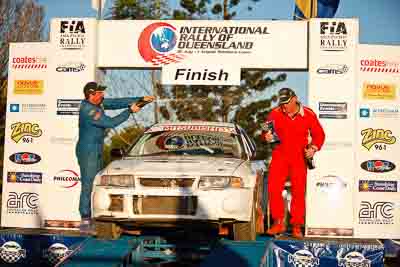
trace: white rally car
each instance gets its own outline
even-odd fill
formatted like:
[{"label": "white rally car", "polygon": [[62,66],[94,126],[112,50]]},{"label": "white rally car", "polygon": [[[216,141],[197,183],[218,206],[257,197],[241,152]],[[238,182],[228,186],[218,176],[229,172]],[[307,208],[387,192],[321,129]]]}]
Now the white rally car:
[{"label": "white rally car", "polygon": [[230,230],[231,236],[236,240],[254,240],[257,232],[263,232],[265,203],[264,171],[262,164],[252,161],[255,155],[255,145],[242,128],[235,124],[215,122],[180,122],[176,123],[159,123],[149,128],[121,158],[112,162],[95,177],[92,196],[92,216],[98,222],[109,224],[146,226],[172,222],[176,225],[186,223],[193,225],[197,223],[218,226]]}]

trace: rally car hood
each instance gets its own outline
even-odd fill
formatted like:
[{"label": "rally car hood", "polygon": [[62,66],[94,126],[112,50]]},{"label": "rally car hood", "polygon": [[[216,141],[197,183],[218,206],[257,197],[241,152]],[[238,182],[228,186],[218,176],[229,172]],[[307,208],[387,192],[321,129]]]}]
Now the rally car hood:
[{"label": "rally car hood", "polygon": [[112,162],[103,172],[105,174],[123,174],[146,175],[154,176],[171,174],[176,175],[233,175],[236,169],[243,163],[243,159],[210,157],[187,157],[189,156],[179,157],[172,156],[166,157],[155,157],[147,156],[145,157],[126,158]]}]

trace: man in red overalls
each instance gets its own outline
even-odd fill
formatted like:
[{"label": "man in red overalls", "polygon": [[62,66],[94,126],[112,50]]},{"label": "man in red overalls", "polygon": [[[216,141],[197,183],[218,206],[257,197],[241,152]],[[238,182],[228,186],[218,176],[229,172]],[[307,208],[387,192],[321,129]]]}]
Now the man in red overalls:
[{"label": "man in red overalls", "polygon": [[[275,146],[272,153],[272,159],[269,168],[268,186],[269,202],[274,223],[270,229],[268,229],[267,234],[274,235],[286,232],[286,227],[284,223],[284,202],[282,194],[287,177],[290,176],[292,197],[290,211],[293,237],[299,238],[303,237],[301,226],[304,224],[306,180],[307,172],[306,159],[312,158],[316,152],[321,149],[325,139],[325,133],[314,112],[309,108],[302,105],[299,101],[294,91],[289,88],[282,88],[279,92],[279,106],[273,109],[269,114],[266,121],[273,121],[275,131],[281,142]],[[271,142],[273,138],[271,131],[264,131],[261,136],[264,141]]]}]

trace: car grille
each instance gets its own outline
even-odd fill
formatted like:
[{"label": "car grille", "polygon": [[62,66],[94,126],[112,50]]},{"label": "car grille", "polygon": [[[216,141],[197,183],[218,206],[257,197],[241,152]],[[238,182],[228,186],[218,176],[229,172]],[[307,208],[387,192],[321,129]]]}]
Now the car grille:
[{"label": "car grille", "polygon": [[149,214],[172,215],[193,215],[196,213],[197,205],[197,196],[134,196],[133,200],[134,210],[135,214]]},{"label": "car grille", "polygon": [[177,188],[181,188],[190,187],[194,184],[195,178],[140,178],[140,185],[147,187],[160,187]]}]

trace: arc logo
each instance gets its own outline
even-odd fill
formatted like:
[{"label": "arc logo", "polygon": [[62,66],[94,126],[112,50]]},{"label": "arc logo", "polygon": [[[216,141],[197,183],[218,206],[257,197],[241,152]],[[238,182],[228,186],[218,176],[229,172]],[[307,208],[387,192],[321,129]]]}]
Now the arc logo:
[{"label": "arc logo", "polygon": [[39,125],[35,123],[25,122],[24,123],[20,122],[17,122],[11,125],[12,134],[11,132],[11,139],[16,143],[17,143],[22,139],[27,136],[32,138],[29,138],[22,140],[26,143],[32,143],[33,141],[32,137],[33,138],[37,138],[41,136],[42,134],[42,130],[41,130]]},{"label": "arc logo", "polygon": [[80,178],[78,174],[74,171],[69,169],[66,169],[59,171],[54,177],[53,179],[55,184],[56,184],[63,188],[71,188],[75,186],[80,182]]},{"label": "arc logo", "polygon": [[34,215],[38,215],[39,196],[37,193],[29,192],[24,192],[20,193],[14,192],[9,192],[9,193],[6,205],[7,207],[7,213],[12,214]]},{"label": "arc logo", "polygon": [[394,224],[394,217],[393,213],[394,207],[394,202],[375,201],[377,202],[369,201],[363,201],[360,203],[359,218],[359,224]]},{"label": "arc logo", "polygon": [[176,47],[177,43],[177,37],[176,28],[169,23],[161,22],[156,22],[158,23],[153,23],[147,26],[141,33],[138,40],[138,49],[140,54],[145,61],[150,63],[156,66],[179,62],[185,58],[183,54],[174,53],[173,51]]},{"label": "arc logo", "polygon": [[369,160],[361,163],[361,168],[366,171],[376,173],[383,173],[393,171],[396,167],[397,166],[393,163],[389,161],[385,160]]},{"label": "arc logo", "polygon": [[[392,132],[391,130],[381,129],[376,129],[368,128],[363,130],[362,129],[361,134],[363,137],[362,142],[362,146],[366,148],[368,151],[375,145],[380,144],[384,144],[391,145],[395,143],[396,143],[396,137],[392,136]],[[375,146],[376,151],[377,150],[386,150],[386,145],[380,147],[379,146]]]},{"label": "arc logo", "polygon": [[11,161],[17,164],[27,165],[32,164],[38,163],[41,159],[42,158],[38,155],[34,153],[28,152],[18,152],[9,156],[10,161]]}]

